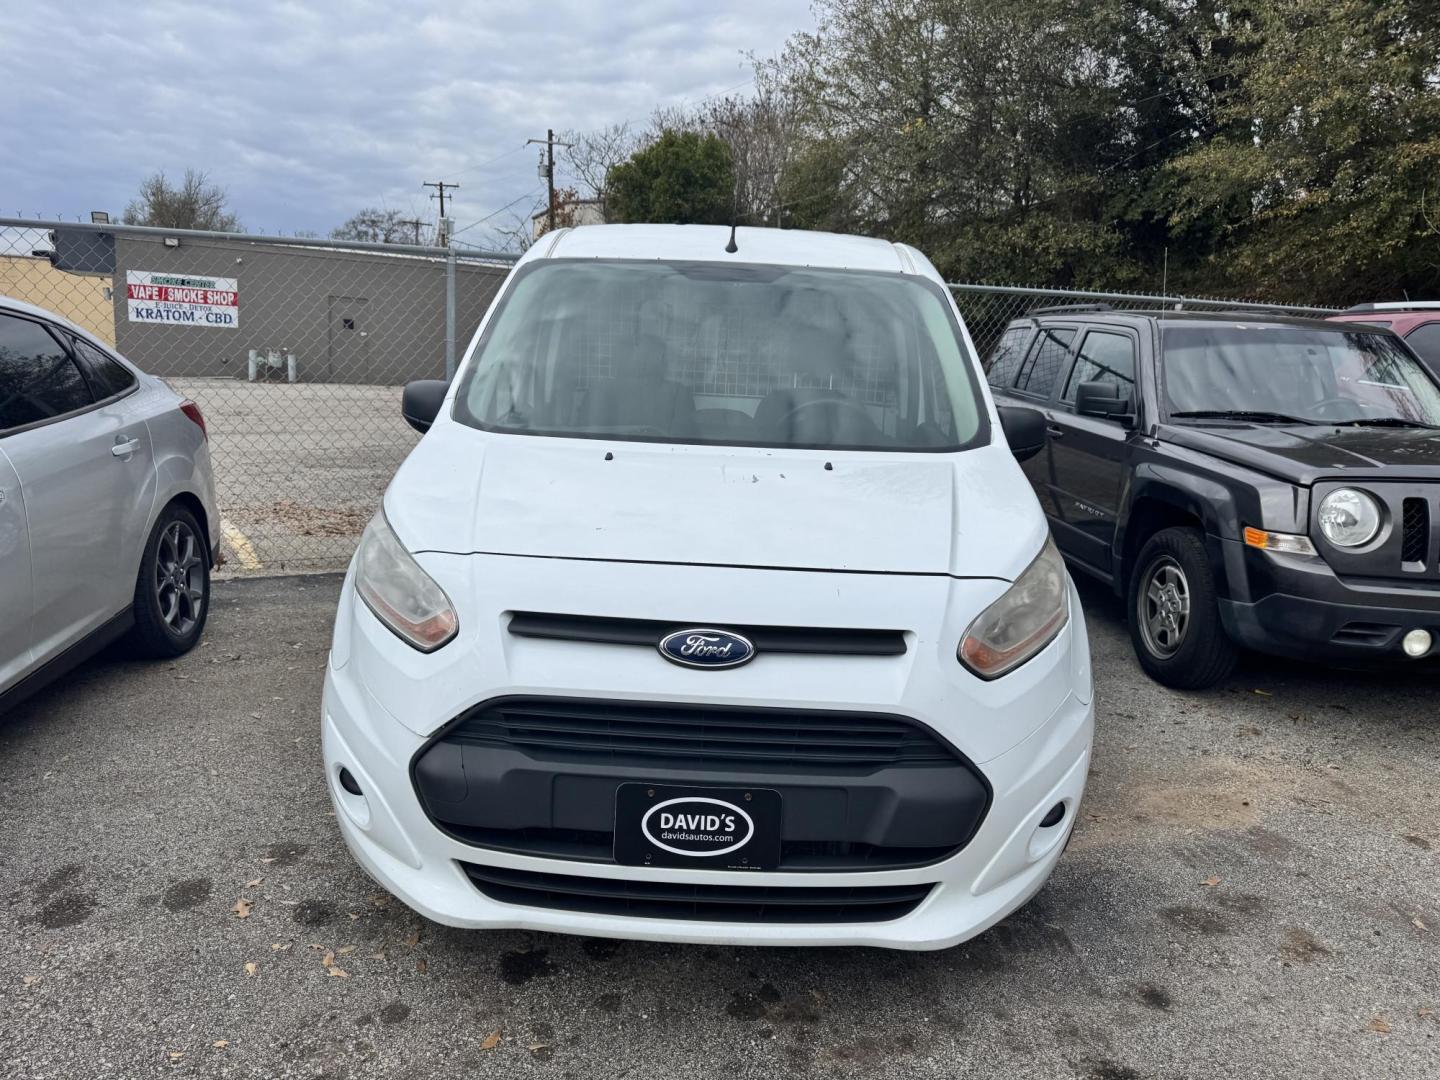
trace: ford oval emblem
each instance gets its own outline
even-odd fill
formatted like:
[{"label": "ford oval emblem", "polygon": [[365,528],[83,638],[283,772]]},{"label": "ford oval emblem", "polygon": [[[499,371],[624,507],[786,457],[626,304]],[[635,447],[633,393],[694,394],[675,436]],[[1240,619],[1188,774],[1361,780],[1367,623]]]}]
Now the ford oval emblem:
[{"label": "ford oval emblem", "polygon": [[681,666],[697,668],[730,668],[739,666],[751,660],[755,654],[754,645],[746,638],[732,632],[710,628],[689,628],[666,635],[659,643],[658,649],[665,658]]}]

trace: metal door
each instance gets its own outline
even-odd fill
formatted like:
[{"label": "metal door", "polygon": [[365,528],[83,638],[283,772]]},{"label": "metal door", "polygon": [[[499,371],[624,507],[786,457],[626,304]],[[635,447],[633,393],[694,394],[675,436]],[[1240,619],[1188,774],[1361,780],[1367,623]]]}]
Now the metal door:
[{"label": "metal door", "polygon": [[326,379],[331,381],[351,383],[381,382],[371,370],[369,352],[369,327],[366,319],[368,298],[343,296],[329,296]]}]

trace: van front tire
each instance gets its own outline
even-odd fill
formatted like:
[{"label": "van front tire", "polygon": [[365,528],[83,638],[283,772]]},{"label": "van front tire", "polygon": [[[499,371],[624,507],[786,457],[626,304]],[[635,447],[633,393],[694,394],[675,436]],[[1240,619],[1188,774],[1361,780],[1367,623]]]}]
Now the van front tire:
[{"label": "van front tire", "polygon": [[1191,527],[1173,527],[1159,531],[1146,542],[1134,564],[1128,591],[1128,617],[1131,639],[1141,667],[1156,681],[1171,688],[1189,690],[1209,688],[1229,676],[1237,664],[1239,651],[1226,634],[1221,623],[1213,574],[1201,531]]}]

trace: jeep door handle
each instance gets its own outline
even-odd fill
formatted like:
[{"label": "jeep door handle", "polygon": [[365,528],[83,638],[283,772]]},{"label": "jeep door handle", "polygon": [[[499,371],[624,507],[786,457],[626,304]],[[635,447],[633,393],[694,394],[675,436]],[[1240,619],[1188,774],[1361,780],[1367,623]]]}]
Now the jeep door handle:
[{"label": "jeep door handle", "polygon": [[1047,425],[1047,434],[1052,438],[1062,438],[1065,434],[1065,429],[1052,424],[1053,425]]},{"label": "jeep door handle", "polygon": [[111,454],[117,458],[125,458],[131,456],[140,447],[140,441],[134,438],[124,441],[118,441],[111,447]]}]

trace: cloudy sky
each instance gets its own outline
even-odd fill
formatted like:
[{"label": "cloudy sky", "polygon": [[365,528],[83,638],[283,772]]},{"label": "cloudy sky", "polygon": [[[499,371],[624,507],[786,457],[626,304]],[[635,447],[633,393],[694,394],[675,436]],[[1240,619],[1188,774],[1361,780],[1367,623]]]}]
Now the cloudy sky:
[{"label": "cloudy sky", "polygon": [[[6,0],[0,4],[0,134],[0,214],[85,216],[93,208],[121,212],[144,176],[159,169],[178,177],[188,166],[205,170],[229,191],[233,207],[249,230],[325,232],[363,206],[392,207],[433,220],[434,206],[420,182],[445,178],[461,185],[452,214],[460,229],[516,200],[514,210],[528,210],[539,193],[535,148],[522,145],[547,129],[592,129],[623,120],[643,122],[655,106],[688,103],[749,86],[748,52],[772,55],[792,32],[813,26],[807,0],[548,0],[542,3],[460,0],[430,5],[352,0],[307,4],[282,0],[64,3]],[[466,238],[484,239],[488,225],[480,224]]]}]

